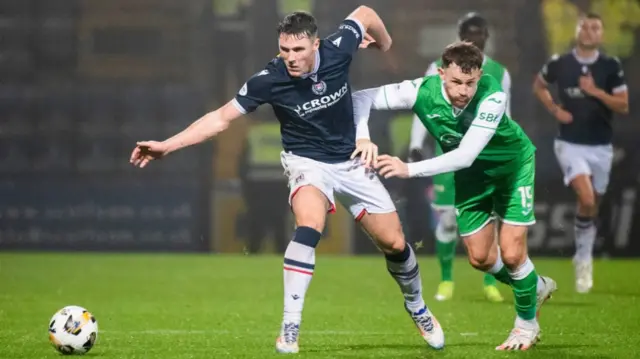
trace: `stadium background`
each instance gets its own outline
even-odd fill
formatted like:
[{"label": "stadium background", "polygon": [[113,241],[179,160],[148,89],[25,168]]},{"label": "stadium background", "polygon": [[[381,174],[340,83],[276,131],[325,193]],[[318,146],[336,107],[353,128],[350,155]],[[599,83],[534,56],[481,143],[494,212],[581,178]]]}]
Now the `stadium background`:
[{"label": "stadium background", "polygon": [[[171,251],[230,253],[267,253],[281,251],[293,227],[286,203],[286,183],[281,173],[270,108],[239,120],[213,143],[185,150],[141,171],[130,167],[127,158],[136,140],[163,139],[231,98],[247,78],[277,53],[275,24],[282,15],[296,9],[307,9],[317,16],[323,37],[360,2],[349,0],[172,0],[63,0],[0,0],[0,246],[0,250]],[[357,89],[420,76],[445,45],[456,39],[456,21],[465,11],[479,10],[492,25],[488,54],[508,67],[512,77],[512,114],[538,146],[536,200],[537,223],[530,232],[529,247],[535,255],[571,256],[574,202],[570,191],[562,185],[560,172],[551,149],[557,123],[536,102],[530,90],[533,77],[552,53],[570,49],[578,12],[592,10],[601,14],[605,23],[605,49],[622,60],[630,90],[631,115],[615,120],[616,154],[610,190],[603,207],[597,249],[598,256],[640,256],[640,244],[632,239],[640,235],[638,184],[640,126],[634,104],[640,102],[640,67],[631,65],[640,63],[640,2],[632,0],[490,0],[374,0],[365,2],[380,13],[395,41],[390,55],[366,50],[357,55],[351,70],[352,85]],[[427,201],[428,179],[388,183],[401,213],[408,237],[422,253],[432,253],[431,215]],[[319,253],[361,254],[377,251],[357,229],[342,208],[329,221]],[[371,121],[372,135],[383,151],[406,156],[410,113],[376,113]]]}]

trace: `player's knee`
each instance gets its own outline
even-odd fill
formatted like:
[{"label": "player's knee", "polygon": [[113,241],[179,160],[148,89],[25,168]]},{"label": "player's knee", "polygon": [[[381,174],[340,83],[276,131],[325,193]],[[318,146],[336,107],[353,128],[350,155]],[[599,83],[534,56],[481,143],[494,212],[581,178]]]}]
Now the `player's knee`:
[{"label": "player's knee", "polygon": [[595,195],[587,194],[578,197],[578,214],[588,217],[592,217],[596,215],[597,209],[597,203]]},{"label": "player's knee", "polygon": [[406,246],[406,242],[404,238],[401,233],[391,236],[390,240],[382,241],[378,242],[381,250],[386,254],[395,254],[403,252]]},{"label": "player's knee", "polygon": [[403,252],[406,246],[406,243],[400,222],[396,212],[391,213],[379,214],[368,214],[363,217],[360,222],[363,230],[375,243],[378,248],[385,254],[394,254]]},{"label": "player's knee", "polygon": [[490,251],[475,251],[473,252],[469,252],[468,259],[471,266],[479,270],[483,271],[487,271],[492,267],[495,262],[495,257],[492,261]]},{"label": "player's knee", "polygon": [[325,225],[325,213],[312,213],[306,212],[302,214],[296,214],[296,227],[307,227],[312,228],[317,231],[322,233]]},{"label": "player's knee", "polygon": [[514,269],[519,267],[523,263],[524,263],[527,257],[527,253],[526,244],[523,237],[521,241],[517,239],[510,242],[510,245],[501,247],[501,254],[503,262],[507,268]]},{"label": "player's knee", "polygon": [[406,246],[406,242],[403,234],[401,230],[397,230],[389,229],[385,231],[374,234],[364,229],[365,231],[376,244],[381,251],[385,254],[395,254],[403,252]]},{"label": "player's knee", "polygon": [[298,191],[292,199],[292,209],[295,217],[296,227],[309,227],[314,229],[319,232],[323,231],[325,224],[327,210],[330,204],[325,195],[316,188],[309,186],[305,186]]}]

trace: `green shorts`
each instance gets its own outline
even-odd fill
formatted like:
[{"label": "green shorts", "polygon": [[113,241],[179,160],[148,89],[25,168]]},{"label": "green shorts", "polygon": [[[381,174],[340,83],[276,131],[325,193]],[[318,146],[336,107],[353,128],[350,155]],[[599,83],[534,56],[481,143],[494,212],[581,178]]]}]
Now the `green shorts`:
[{"label": "green shorts", "polygon": [[476,233],[485,226],[496,216],[504,223],[508,224],[528,226],[535,223],[534,204],[535,156],[532,156],[525,160],[517,160],[501,165],[499,169],[492,168],[486,171],[480,171],[470,168],[473,172],[462,170],[455,173],[455,206],[460,236],[466,236]]}]

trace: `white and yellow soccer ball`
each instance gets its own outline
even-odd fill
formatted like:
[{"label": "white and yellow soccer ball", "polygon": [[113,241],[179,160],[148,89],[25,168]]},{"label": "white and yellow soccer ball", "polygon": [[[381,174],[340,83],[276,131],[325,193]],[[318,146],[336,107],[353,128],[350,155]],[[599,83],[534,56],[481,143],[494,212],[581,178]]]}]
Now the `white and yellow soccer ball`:
[{"label": "white and yellow soccer ball", "polygon": [[83,354],[88,352],[95,344],[98,332],[98,323],[94,316],[84,308],[79,306],[66,306],[54,314],[49,324],[49,339],[52,345],[62,354]]}]

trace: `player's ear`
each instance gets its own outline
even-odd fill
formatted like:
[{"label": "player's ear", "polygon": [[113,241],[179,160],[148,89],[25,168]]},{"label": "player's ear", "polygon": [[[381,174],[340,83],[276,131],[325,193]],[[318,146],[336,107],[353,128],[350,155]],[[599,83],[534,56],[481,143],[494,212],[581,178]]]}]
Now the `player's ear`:
[{"label": "player's ear", "polygon": [[313,49],[316,50],[319,48],[320,41],[318,37],[314,37],[313,42]]},{"label": "player's ear", "polygon": [[442,79],[444,79],[444,75],[445,73],[443,68],[442,67],[438,67],[438,70],[437,68],[438,73]]}]

